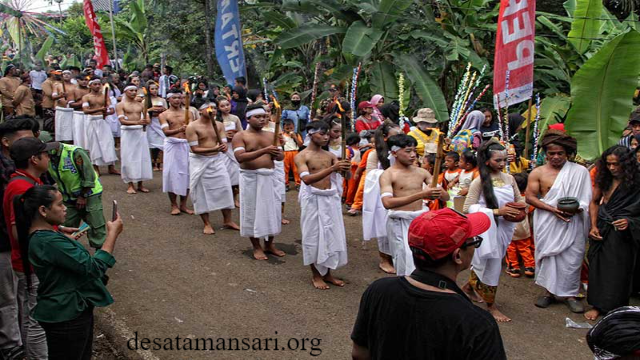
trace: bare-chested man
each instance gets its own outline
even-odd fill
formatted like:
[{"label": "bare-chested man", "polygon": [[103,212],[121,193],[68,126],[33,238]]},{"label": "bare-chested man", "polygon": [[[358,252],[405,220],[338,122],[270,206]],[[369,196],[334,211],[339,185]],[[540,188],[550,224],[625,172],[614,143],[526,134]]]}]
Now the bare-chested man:
[{"label": "bare-chested man", "polygon": [[136,190],[134,185],[137,181],[137,190],[143,193],[149,193],[148,189],[144,187],[143,181],[153,179],[151,161],[146,133],[143,129],[143,127],[150,124],[148,113],[143,116],[144,108],[142,104],[136,100],[138,90],[136,86],[130,85],[124,89],[124,99],[116,107],[116,111],[121,125],[121,171],[123,181],[128,184],[127,194],[135,194]]},{"label": "bare-chested man", "polygon": [[341,161],[333,154],[323,149],[329,142],[329,128],[327,124],[319,121],[309,123],[306,129],[310,137],[310,142],[308,147],[294,157],[294,161],[300,172],[300,176],[303,183],[300,189],[300,196],[302,241],[304,265],[310,265],[312,273],[312,282],[315,288],[323,290],[329,289],[327,282],[340,287],[344,286],[344,282],[333,277],[331,271],[347,264],[347,255],[346,238],[341,207],[341,196],[338,172],[345,172],[350,170],[350,161],[346,160]]},{"label": "bare-chested man", "polygon": [[69,103],[68,105],[76,110],[82,110],[82,98],[91,92],[88,86],[89,79],[91,78],[86,75],[82,74],[76,77],[77,85],[71,90],[67,90]]},{"label": "bare-chested man", "polygon": [[[571,311],[577,313],[584,312],[584,305],[576,298],[580,288],[580,274],[589,228],[588,210],[592,195],[592,188],[589,174],[586,168],[567,160],[568,156],[575,153],[577,149],[576,140],[563,132],[549,129],[542,140],[542,147],[546,155],[547,163],[534,169],[529,177],[526,198],[527,202],[538,209],[534,212],[534,230],[536,245],[535,253],[536,267],[536,283],[546,289],[546,293],[538,299],[535,305],[545,309],[559,298],[563,299]],[[572,197],[577,211],[568,213],[557,208],[559,199]]]},{"label": "bare-chested man", "polygon": [[415,269],[412,252],[409,247],[408,238],[408,230],[412,220],[427,210],[423,204],[423,198],[432,200],[439,199],[445,201],[449,199],[448,193],[440,188],[432,188],[430,184],[432,177],[428,171],[415,165],[417,157],[416,147],[418,142],[413,137],[403,134],[390,136],[387,143],[392,155],[395,159],[395,163],[380,176],[381,200],[385,208],[389,210],[387,225],[387,234],[395,268],[398,276],[409,276]]},{"label": "bare-chested man", "polygon": [[53,95],[60,98],[55,103],[55,141],[71,142],[73,138],[74,123],[73,122],[73,110],[70,106],[73,102],[73,93],[76,86],[70,82],[71,78],[71,73],[68,69],[62,72],[62,80],[54,84]]},{"label": "bare-chested man", "polygon": [[68,94],[70,99],[68,105],[74,109],[73,118],[73,144],[88,150],[88,147],[86,141],[86,116],[82,110],[82,98],[90,92],[88,85],[89,77],[85,75],[78,75],[76,78],[77,84],[73,91]]},{"label": "bare-chested man", "polygon": [[77,86],[71,82],[72,76],[70,70],[66,70],[62,72],[62,80],[60,83],[56,84],[56,88],[63,97],[58,102],[57,106],[62,107],[70,107],[75,100],[74,93]]},{"label": "bare-chested man", "polygon": [[[249,237],[253,246],[253,254],[256,260],[267,260],[265,252],[281,257],[286,254],[274,246],[274,236],[281,232],[280,195],[276,193],[278,180],[274,167],[274,160],[284,160],[284,154],[279,146],[274,146],[274,134],[263,130],[269,119],[263,106],[254,104],[247,107],[246,117],[248,122],[247,129],[236,134],[232,142],[235,156],[240,165],[240,232],[242,237]],[[261,247],[260,240],[263,236],[268,238],[265,242],[265,249]]]},{"label": "bare-chested man", "polygon": [[227,148],[225,131],[223,123],[215,120],[217,110],[215,103],[204,103],[200,108],[200,118],[187,126],[186,135],[191,151],[189,165],[190,189],[195,213],[201,216],[204,226],[203,234],[214,234],[215,232],[209,221],[209,212],[221,210],[223,217],[223,226],[228,229],[239,230],[239,226],[231,220],[231,211],[235,206],[229,176],[225,162]]},{"label": "bare-chested man", "polygon": [[[186,129],[185,112],[182,106],[184,98],[182,92],[178,89],[172,89],[168,91],[166,99],[169,104],[169,109],[160,114],[159,119],[163,131],[166,136],[164,144],[163,173],[163,192],[167,192],[171,203],[171,215],[178,215],[182,212],[190,215],[194,212],[186,207],[189,193],[189,145],[186,139]],[[180,204],[178,207],[177,198],[180,195]]]},{"label": "bare-chested man", "polygon": [[89,82],[90,93],[82,97],[82,109],[86,116],[86,144],[89,151],[92,162],[97,173],[99,174],[99,166],[103,166],[108,165],[108,170],[110,174],[114,174],[121,175],[115,169],[114,165],[117,160],[114,144],[114,141],[109,124],[105,118],[106,115],[113,114],[113,109],[109,107],[110,103],[108,98],[105,98],[103,87],[99,78],[92,78]]}]

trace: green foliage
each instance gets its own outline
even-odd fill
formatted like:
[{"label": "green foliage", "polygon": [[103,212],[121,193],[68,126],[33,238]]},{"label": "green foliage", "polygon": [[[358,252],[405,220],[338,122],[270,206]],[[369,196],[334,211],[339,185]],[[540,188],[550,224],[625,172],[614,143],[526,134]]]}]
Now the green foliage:
[{"label": "green foliage", "polygon": [[577,138],[579,145],[579,154],[583,159],[592,160],[609,147],[617,143],[620,137],[622,130],[626,127],[629,115],[633,108],[632,97],[638,83],[638,76],[640,72],[640,64],[637,60],[640,56],[640,34],[633,29],[624,34],[620,35],[607,44],[581,67],[573,77],[571,94],[573,99],[573,104],[568,114],[566,125],[567,131]]},{"label": "green foliage", "polygon": [[568,35],[570,41],[575,47],[577,51],[581,54],[585,53],[588,49],[592,38],[596,37],[600,33],[601,21],[600,19],[602,15],[603,9],[602,0],[577,0],[575,11],[573,13],[574,19],[571,26],[571,30]]}]

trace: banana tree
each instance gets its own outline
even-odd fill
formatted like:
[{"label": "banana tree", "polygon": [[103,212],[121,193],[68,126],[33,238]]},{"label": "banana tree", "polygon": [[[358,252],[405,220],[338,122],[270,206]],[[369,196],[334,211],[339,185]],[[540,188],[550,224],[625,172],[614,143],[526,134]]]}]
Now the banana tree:
[{"label": "banana tree", "polygon": [[[132,42],[138,50],[138,55],[141,56],[145,63],[149,63],[149,49],[147,41],[147,33],[148,23],[147,19],[148,15],[145,9],[145,4],[143,0],[130,1],[131,17],[127,20],[120,17],[114,17],[116,28],[116,37],[122,37]],[[110,34],[105,34],[105,37],[110,38]]]}]

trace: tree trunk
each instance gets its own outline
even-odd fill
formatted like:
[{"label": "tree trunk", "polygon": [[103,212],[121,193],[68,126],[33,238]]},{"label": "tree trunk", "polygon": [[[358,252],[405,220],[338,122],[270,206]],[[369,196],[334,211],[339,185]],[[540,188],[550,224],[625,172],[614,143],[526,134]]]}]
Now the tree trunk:
[{"label": "tree trunk", "polygon": [[209,79],[213,79],[215,75],[214,70],[214,48],[212,38],[213,32],[214,30],[212,26],[212,18],[214,14],[212,7],[212,0],[204,0],[205,10],[205,30],[206,50],[205,57],[207,68],[207,74]]}]

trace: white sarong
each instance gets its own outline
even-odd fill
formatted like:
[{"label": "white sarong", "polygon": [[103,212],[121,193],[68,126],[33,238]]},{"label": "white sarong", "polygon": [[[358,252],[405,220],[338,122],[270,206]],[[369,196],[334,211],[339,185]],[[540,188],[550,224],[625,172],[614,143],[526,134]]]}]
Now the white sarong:
[{"label": "white sarong", "polygon": [[[483,237],[483,242],[479,248],[475,250],[471,265],[478,278],[483,284],[491,286],[498,286],[502,265],[502,260],[505,256],[508,247],[511,242],[515,228],[516,223],[506,221],[503,217],[498,217],[497,223],[493,214],[493,210],[486,207],[484,195],[481,195],[478,204],[474,204],[469,207],[469,213],[483,212],[488,216],[491,222],[491,227],[484,233],[478,236]],[[507,184],[501,187],[494,187],[494,193],[497,199],[500,208],[506,205],[506,203],[515,201],[514,189],[511,184]]]},{"label": "white sarong", "polygon": [[56,107],[55,114],[55,141],[69,141],[73,140],[74,125],[73,118],[73,114],[74,112],[72,108]]},{"label": "white sarong", "polygon": [[393,262],[398,276],[409,276],[415,269],[412,253],[408,243],[408,230],[412,221],[421,214],[429,210],[427,209],[416,211],[389,210],[386,226],[391,255],[393,258]]},{"label": "white sarong", "polygon": [[[239,183],[239,168],[240,170],[239,164],[233,152],[233,148],[231,144],[227,142],[227,149],[225,163],[229,176],[230,180],[232,186],[237,186]],[[222,141],[226,141],[226,139]]]},{"label": "white sarong", "polygon": [[152,168],[146,135],[142,129],[142,125],[135,125],[131,126],[121,126],[121,148],[120,152],[121,156],[121,177],[125,183],[136,182],[150,180],[153,178]]},{"label": "white sarong", "polygon": [[367,172],[365,180],[363,196],[362,218],[363,230],[363,239],[366,241],[377,238],[379,251],[387,255],[391,255],[386,227],[388,210],[383,205],[381,199],[379,180],[384,170],[380,169],[375,169]]},{"label": "white sarong", "polygon": [[276,184],[276,189],[277,195],[281,203],[284,203],[286,200],[286,188],[284,168],[284,162],[280,161],[274,160],[274,173]]},{"label": "white sarong", "polygon": [[186,196],[189,188],[189,160],[190,148],[186,139],[182,139],[173,137],[166,137],[164,144],[163,167],[163,192],[169,192],[181,196]]},{"label": "white sarong", "polygon": [[554,295],[561,297],[577,296],[580,288],[580,273],[590,224],[588,210],[592,195],[592,190],[589,172],[583,166],[570,162],[566,162],[548,193],[541,201],[555,207],[559,199],[563,197],[577,197],[583,212],[574,215],[568,223],[557,218],[553,213],[538,209],[533,214],[534,230],[536,271],[536,284],[540,285]]},{"label": "white sarong", "polygon": [[329,269],[334,270],[347,264],[347,255],[346,238],[341,206],[341,198],[336,181],[338,174],[334,173],[331,176],[331,189],[322,190],[302,183],[299,196],[301,211],[300,221],[301,225],[304,266],[313,264],[321,275],[326,275]]},{"label": "white sarong", "polygon": [[274,174],[276,173],[274,169],[262,169],[252,170],[240,169],[240,235],[243,237],[249,237],[258,238],[277,235],[281,232],[281,205]]},{"label": "white sarong", "polygon": [[205,156],[189,153],[189,172],[191,195],[195,213],[199,215],[217,210],[235,208],[234,199],[228,174],[224,165],[224,154],[218,154],[211,156]]},{"label": "white sarong", "polygon": [[73,137],[74,145],[81,147],[88,150],[86,139],[87,138],[86,129],[86,115],[81,111],[73,111]]},{"label": "white sarong", "polygon": [[110,108],[114,108],[114,113],[110,115],[107,116],[107,120],[109,124],[112,134],[113,137],[121,137],[121,124],[118,118],[118,116],[115,110],[116,108],[117,103],[117,99],[115,97],[111,97],[111,103]]},{"label": "white sarong", "polygon": [[146,131],[149,147],[152,148],[163,150],[164,146],[164,140],[166,136],[163,132],[158,118],[155,117],[151,119],[151,123],[147,127],[147,131]]},{"label": "white sarong", "polygon": [[93,164],[98,166],[113,165],[117,160],[114,144],[114,139],[109,125],[102,115],[86,115],[86,133],[87,135],[86,140],[91,160]]}]

